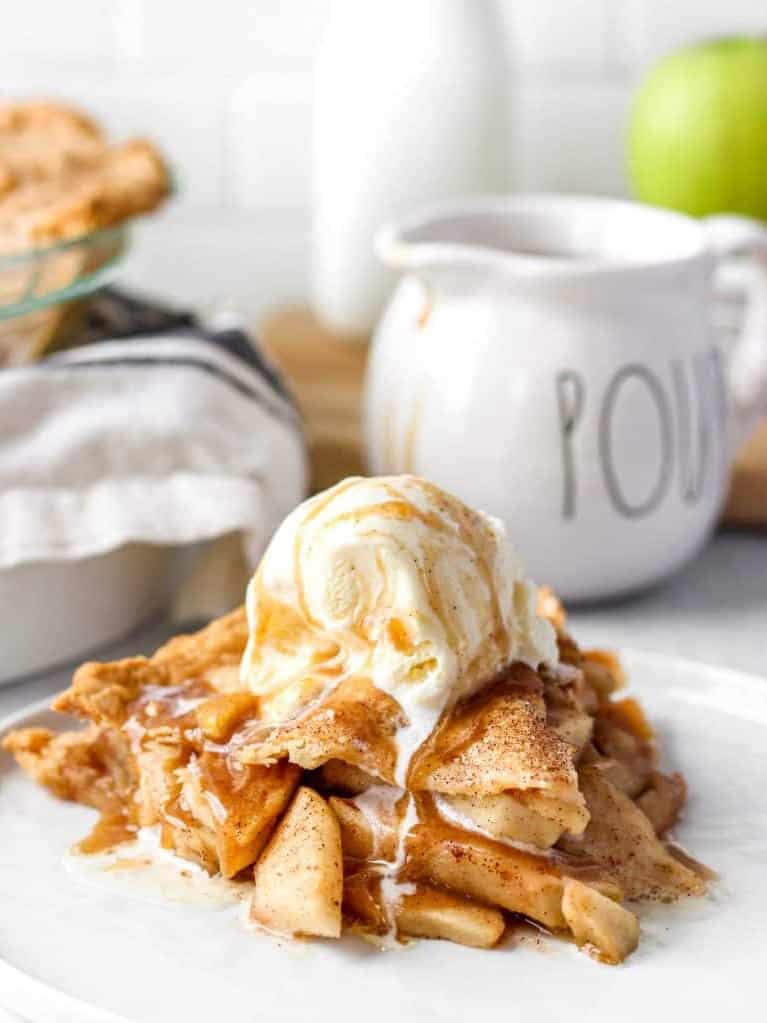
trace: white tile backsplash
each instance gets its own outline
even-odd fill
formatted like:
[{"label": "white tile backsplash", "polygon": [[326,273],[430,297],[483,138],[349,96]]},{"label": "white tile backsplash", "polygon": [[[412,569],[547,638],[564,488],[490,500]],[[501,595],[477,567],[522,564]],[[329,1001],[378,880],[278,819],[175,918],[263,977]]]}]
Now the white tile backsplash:
[{"label": "white tile backsplash", "polygon": [[[314,50],[333,0],[217,0],[216,4],[173,0],[26,0],[8,8],[0,36],[1,96],[60,96],[95,112],[118,138],[138,132],[158,139],[176,169],[179,188],[172,210],[140,227],[131,266],[132,279],[188,301],[209,301],[229,294],[247,309],[258,310],[306,295],[310,191],[311,72]],[[670,49],[709,35],[767,31],[765,0],[484,0],[475,2],[497,3],[509,55],[511,188],[616,193],[625,191],[623,137],[632,87],[652,61]]]},{"label": "white tile backsplash", "polygon": [[0,41],[0,50],[4,65],[7,58],[24,60],[35,59],[96,64],[112,61],[116,55],[116,38],[115,25],[116,7],[122,0],[24,0],[4,5]]},{"label": "white tile backsplash", "polygon": [[311,144],[311,77],[307,76],[255,76],[239,85],[232,95],[227,121],[227,198],[236,206],[248,209],[262,208],[266,205],[279,209],[306,208],[309,204]]},{"label": "white tile backsplash", "polygon": [[624,8],[632,60],[639,69],[679,47],[712,37],[746,33],[763,35],[767,34],[767,4],[762,0],[621,0],[620,6]]},{"label": "white tile backsplash", "polygon": [[510,134],[512,186],[518,190],[572,192],[620,195],[625,192],[623,145],[626,124],[629,90],[621,84],[572,84],[532,83],[517,90],[512,107],[512,130]]},{"label": "white tile backsplash", "polygon": [[147,135],[159,143],[171,162],[177,182],[179,201],[189,205],[214,207],[223,204],[225,172],[224,160],[226,91],[213,75],[171,74],[166,71],[150,77],[136,74],[121,75],[111,82],[106,94],[99,97],[98,103],[106,122],[120,135]]},{"label": "white tile backsplash", "polygon": [[263,69],[272,70],[308,66],[329,5],[329,0],[221,0],[213,3],[191,2],[187,0],[131,0],[136,9],[139,56],[144,60],[203,64],[220,63],[228,67],[237,66],[247,71]]},{"label": "white tile backsplash", "polygon": [[246,212],[239,210],[187,209],[176,207],[136,226],[126,272],[126,282],[150,294],[204,310],[222,305],[257,319],[276,307],[296,303],[305,298],[308,288],[308,269],[306,255],[308,246],[307,219],[305,214]]},{"label": "white tile backsplash", "polygon": [[609,0],[500,0],[500,8],[504,21],[513,77],[524,77],[525,71],[550,77],[579,75],[596,76],[602,72],[607,62],[607,28]]}]

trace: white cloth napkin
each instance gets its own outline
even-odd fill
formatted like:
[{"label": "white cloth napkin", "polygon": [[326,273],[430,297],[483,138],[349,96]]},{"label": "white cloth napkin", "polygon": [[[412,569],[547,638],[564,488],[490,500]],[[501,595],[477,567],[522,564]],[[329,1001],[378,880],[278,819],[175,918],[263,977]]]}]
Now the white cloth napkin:
[{"label": "white cloth napkin", "polygon": [[[0,569],[31,562],[82,558],[138,541],[167,545],[195,544],[241,533],[248,562],[254,565],[277,525],[305,494],[306,456],[300,417],[270,365],[230,321],[205,331],[190,325],[170,333],[103,342],[64,352],[33,366],[0,371]],[[231,572],[231,547],[223,551],[223,572]]]}]

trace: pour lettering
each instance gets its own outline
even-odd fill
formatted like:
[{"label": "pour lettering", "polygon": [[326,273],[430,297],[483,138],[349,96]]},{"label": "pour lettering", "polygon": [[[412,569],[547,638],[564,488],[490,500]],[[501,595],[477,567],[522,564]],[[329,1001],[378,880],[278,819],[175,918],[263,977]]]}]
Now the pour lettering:
[{"label": "pour lettering", "polygon": [[[674,491],[685,504],[694,505],[703,497],[710,482],[715,479],[713,460],[722,456],[721,446],[726,424],[726,400],[722,366],[718,351],[713,349],[698,354],[688,360],[671,360],[667,382],[653,369],[637,362],[622,365],[612,376],[603,392],[596,400],[588,397],[584,377],[575,370],[563,370],[555,377],[555,391],[559,417],[562,465],[562,514],[564,519],[574,519],[579,511],[578,488],[579,457],[585,457],[581,440],[589,415],[596,415],[597,449],[602,481],[611,505],[621,517],[640,519],[650,514]],[[631,392],[642,397],[657,436],[657,464],[654,477],[641,495],[637,495],[635,467],[620,452],[617,431],[620,416],[628,412]]]}]

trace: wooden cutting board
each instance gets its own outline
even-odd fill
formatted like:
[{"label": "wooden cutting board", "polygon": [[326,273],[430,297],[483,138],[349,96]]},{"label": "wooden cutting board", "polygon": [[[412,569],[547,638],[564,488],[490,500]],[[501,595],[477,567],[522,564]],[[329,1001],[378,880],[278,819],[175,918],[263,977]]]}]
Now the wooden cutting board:
[{"label": "wooden cutting board", "polygon": [[[258,334],[273,358],[285,374],[305,417],[310,449],[314,490],[324,489],[346,476],[365,472],[361,424],[361,398],[367,352],[366,339],[343,340],[323,329],[306,309],[296,308],[278,311],[259,326]],[[765,421],[737,458],[724,520],[727,525],[767,527],[767,421]]]},{"label": "wooden cutting board", "polygon": [[346,342],[322,329],[306,309],[289,309],[274,314],[257,328],[258,337],[284,374],[304,415],[310,450],[313,490],[322,490],[346,476],[364,474],[361,423],[361,399],[367,352],[366,338]]},{"label": "wooden cutting board", "polygon": [[728,501],[724,516],[724,523],[731,525],[767,527],[767,421],[764,421],[747,444],[740,451],[735,464]]}]

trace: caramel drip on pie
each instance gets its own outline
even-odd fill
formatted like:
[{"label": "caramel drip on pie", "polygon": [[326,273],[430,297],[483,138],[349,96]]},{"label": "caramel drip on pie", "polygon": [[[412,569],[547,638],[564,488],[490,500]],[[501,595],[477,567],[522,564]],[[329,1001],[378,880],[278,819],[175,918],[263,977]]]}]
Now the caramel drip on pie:
[{"label": "caramel drip on pie", "polygon": [[101,816],[88,835],[75,845],[75,850],[79,853],[87,855],[94,855],[108,850],[118,845],[136,840],[138,830],[137,825],[130,820],[124,807],[114,814],[105,814]]},{"label": "caramel drip on pie", "polygon": [[138,698],[129,705],[127,720],[141,727],[156,730],[165,726],[180,729],[197,725],[195,709],[215,692],[214,688],[206,679],[193,679],[175,686],[146,686]]},{"label": "caramel drip on pie", "polygon": [[[487,555],[478,550],[477,554],[480,571],[491,601],[494,624],[494,638],[500,650],[508,657],[510,648],[510,638],[504,625],[502,612],[493,580],[493,571]],[[467,546],[471,548],[472,533],[467,524],[467,520],[475,514],[469,510],[452,501],[445,501],[441,491],[436,487],[426,481],[421,481],[421,486],[425,493],[431,496],[434,501],[438,503],[445,514],[449,515],[458,528],[461,539]],[[501,645],[504,637],[506,641],[505,645]]]},{"label": "caramel drip on pie", "polygon": [[[409,521],[416,520],[433,532],[443,536],[449,532],[449,525],[442,516],[419,508],[412,503],[403,499],[393,485],[385,483],[384,487],[391,499],[340,513],[321,525],[319,535],[345,522],[360,523],[371,516]],[[348,480],[315,505],[297,532],[294,547],[294,575],[300,606],[307,623],[315,625],[306,598],[301,567],[301,557],[306,527],[320,515],[338,497],[354,486],[368,481]],[[509,640],[493,579],[493,572],[487,555],[478,551],[478,568],[490,599],[494,624],[493,636],[501,653],[508,654]],[[471,550],[474,534],[467,521],[470,513],[464,513],[456,503],[446,500],[437,487],[420,480],[418,484],[456,528],[462,542]],[[449,611],[440,597],[439,588],[431,582],[429,566],[426,566],[425,579],[431,607],[445,628],[449,644],[454,651],[458,649],[459,637],[453,625]],[[436,550],[426,543],[425,548],[427,559],[437,562]],[[358,626],[354,631],[362,638],[368,639]],[[364,535],[375,536],[376,530],[371,530]],[[377,557],[376,562],[381,569],[381,561]],[[261,588],[258,596],[266,596]]]},{"label": "caramel drip on pie", "polygon": [[[407,855],[401,875],[402,880],[419,881],[419,854],[421,846],[430,847],[441,841],[461,843],[469,833],[473,842],[491,850],[498,848],[507,848],[511,844],[482,833],[479,829],[463,828],[440,815],[434,795],[422,792],[413,795],[416,802],[418,822],[408,836]],[[585,883],[604,881],[610,874],[604,866],[587,857],[574,855],[554,847],[537,853],[514,845],[515,856],[533,868],[557,875],[575,878]]]},{"label": "caramel drip on pie", "polygon": [[305,587],[301,562],[303,549],[304,535],[309,525],[320,516],[325,509],[339,496],[360,483],[357,479],[351,478],[339,484],[330,491],[315,497],[312,506],[303,522],[296,531],[293,554],[294,568],[294,580],[297,592],[299,605],[307,623],[316,625],[313,619],[306,600]]}]

